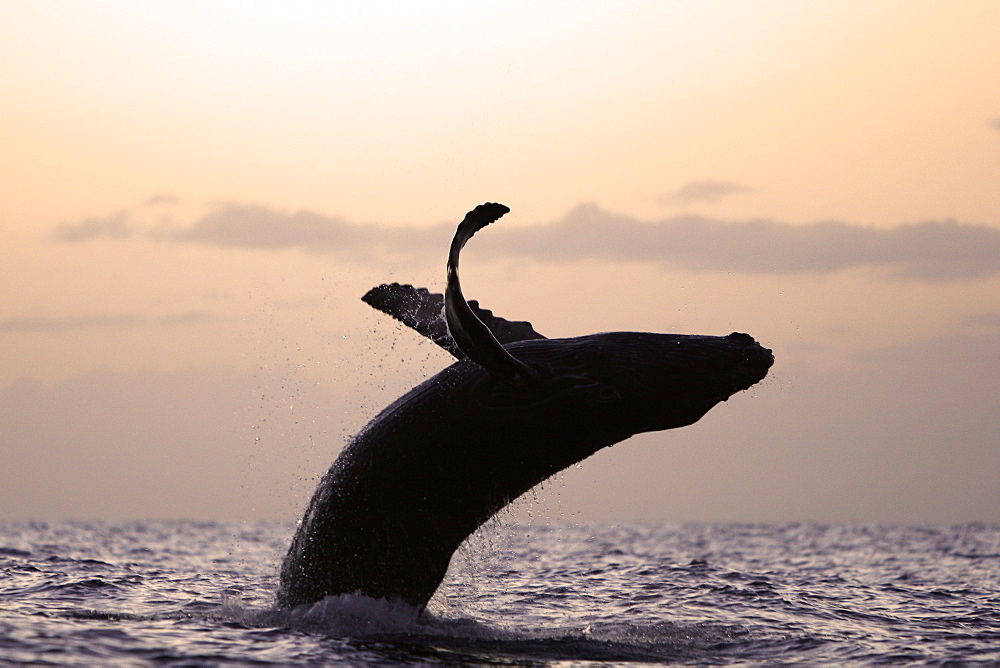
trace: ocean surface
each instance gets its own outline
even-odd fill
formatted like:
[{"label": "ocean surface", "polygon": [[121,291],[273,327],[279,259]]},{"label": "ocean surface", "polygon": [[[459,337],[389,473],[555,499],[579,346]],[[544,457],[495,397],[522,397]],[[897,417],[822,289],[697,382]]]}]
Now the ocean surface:
[{"label": "ocean surface", "polygon": [[292,525],[265,523],[64,523],[0,524],[0,663],[135,665],[152,664],[405,664],[439,663],[540,665],[570,663],[578,665],[645,664],[898,663],[1000,662],[1000,527],[979,525],[940,527],[893,527],[869,525],[536,525],[490,524],[456,554],[448,577],[424,614],[402,605],[349,596],[328,599],[308,608],[281,612],[272,605],[278,563],[293,532]]}]

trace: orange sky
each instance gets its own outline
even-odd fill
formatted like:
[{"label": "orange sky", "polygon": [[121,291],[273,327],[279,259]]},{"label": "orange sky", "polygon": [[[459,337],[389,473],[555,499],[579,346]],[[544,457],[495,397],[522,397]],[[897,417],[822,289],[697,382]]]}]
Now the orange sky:
[{"label": "orange sky", "polygon": [[[495,199],[513,208],[503,225],[550,246],[525,254],[499,228],[470,245],[464,267],[466,292],[508,318],[526,318],[551,337],[618,329],[720,333],[747,331],[777,351],[773,378],[690,431],[651,437],[601,456],[605,461],[566,475],[562,504],[589,517],[780,520],[1000,521],[997,419],[981,402],[996,388],[996,358],[972,365],[966,357],[1000,337],[1000,270],[991,255],[1000,227],[1000,4],[910,2],[518,3],[499,10],[446,2],[411,9],[396,5],[8,2],[0,32],[0,339],[0,406],[15,421],[2,446],[18,464],[0,473],[0,517],[117,516],[126,497],[139,515],[261,515],[291,518],[346,436],[400,392],[449,359],[366,309],[357,297],[378,281],[401,280],[440,289],[447,231],[427,244],[419,231],[444,230],[477,203]],[[195,443],[206,425],[150,395],[146,403],[81,405],[110,386],[182,386],[190,381],[190,402],[218,408],[218,452],[192,444],[200,465],[163,467],[178,442]],[[633,222],[652,228],[691,214],[691,248],[666,240],[660,249],[619,248],[614,234]],[[46,495],[45,489],[76,488],[54,462],[117,461],[141,441],[138,460],[101,476],[103,491]],[[714,223],[739,231],[761,220],[774,222],[775,245],[722,251]],[[608,239],[581,238],[585,256],[555,261],[564,242],[545,234],[565,218],[570,239],[590,215]],[[885,382],[889,368],[917,374],[909,387],[884,386],[885,415],[862,415],[858,397]],[[144,503],[123,480],[146,468],[160,492]],[[58,448],[85,433],[94,449],[69,455]],[[295,406],[292,388],[319,392],[308,410]],[[911,456],[877,457],[898,448],[902,438],[916,442]],[[937,367],[952,339],[963,362]],[[214,377],[232,400],[201,396]],[[848,443],[838,430],[846,423],[868,426]],[[171,481],[203,491],[180,501]],[[302,434],[303,409],[323,433]],[[299,234],[264,242],[268,229],[290,230]],[[914,435],[915,415],[940,417]],[[788,487],[765,500],[755,487]],[[223,219],[237,226],[195,235]],[[954,453],[944,471],[934,448]],[[245,490],[265,487],[263,498],[248,500]],[[323,235],[342,228],[350,243]],[[261,228],[238,227],[256,214]],[[753,482],[739,475],[760,465]]]},{"label": "orange sky", "polygon": [[198,201],[222,199],[313,209],[386,224],[439,222],[484,195],[518,203],[531,219],[546,220],[585,200],[639,216],[663,213],[659,197],[696,178],[735,181],[753,190],[711,208],[723,216],[767,216],[800,223],[829,217],[876,225],[947,216],[989,225],[998,206],[995,117],[1000,103],[995,37],[1000,11],[994,3],[899,2],[787,3],[523,3],[501,11],[439,3],[420,11],[376,4],[360,9],[326,3],[266,4],[234,9],[220,3],[167,4],[14,2],[6,4],[0,65],[4,88],[3,171],[11,226],[35,231],[55,220],[102,214],[165,192]]}]

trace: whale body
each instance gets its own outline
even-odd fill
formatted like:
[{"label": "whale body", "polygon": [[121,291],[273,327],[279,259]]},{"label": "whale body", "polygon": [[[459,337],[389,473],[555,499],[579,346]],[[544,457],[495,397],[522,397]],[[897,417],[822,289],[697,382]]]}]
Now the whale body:
[{"label": "whale body", "polygon": [[773,363],[773,354],[748,335],[705,336],[635,332],[613,332],[550,340],[535,332],[530,323],[507,321],[464,299],[458,277],[458,254],[470,236],[508,211],[500,204],[485,204],[469,213],[457,231],[448,260],[448,288],[444,296],[398,283],[376,287],[363,299],[407,324],[459,357],[458,361],[406,393],[382,411],[350,441],[318,485],[282,565],[277,604],[287,607],[313,603],[327,596],[352,593],[404,602],[424,607],[444,577],[453,553],[470,534],[514,499],[557,472],[635,434],[691,425],[718,403],[762,380]]}]

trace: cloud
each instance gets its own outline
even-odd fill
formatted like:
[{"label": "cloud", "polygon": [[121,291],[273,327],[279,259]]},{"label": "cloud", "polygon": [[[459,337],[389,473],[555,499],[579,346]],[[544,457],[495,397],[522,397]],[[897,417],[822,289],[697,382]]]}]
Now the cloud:
[{"label": "cloud", "polygon": [[990,124],[992,128],[999,132],[1000,132],[1000,117],[997,117],[990,120]]},{"label": "cloud", "polygon": [[102,237],[117,239],[129,239],[137,232],[137,227],[130,223],[128,214],[122,210],[104,218],[89,218],[79,223],[74,224],[66,223],[57,226],[53,231],[53,235],[57,240],[71,242],[82,241]]},{"label": "cloud", "polygon": [[373,251],[382,250],[413,255],[439,252],[449,241],[453,228],[450,224],[430,228],[388,228],[369,223],[354,223],[337,216],[326,215],[305,210],[291,213],[253,204],[231,203],[215,207],[186,227],[169,224],[160,219],[145,226],[129,223],[130,216],[123,212],[104,219],[87,219],[80,223],[58,225],[53,232],[53,239],[62,242],[82,242],[97,238],[128,239],[134,236],[161,242],[188,243],[234,249],[278,250],[297,248],[305,251],[335,253],[347,260],[369,257]]},{"label": "cloud", "polygon": [[696,216],[676,216],[649,223],[626,216],[611,214],[591,205],[580,206],[553,224],[528,228],[503,228],[478,243],[505,254],[530,257],[543,261],[594,259],[657,262],[694,271],[730,271],[753,274],[829,274],[848,269],[866,267],[887,270],[897,278],[939,281],[979,278],[1000,273],[1000,229],[960,224],[953,221],[929,221],[887,229],[853,226],[838,221],[796,225],[765,220],[731,222]]},{"label": "cloud", "polygon": [[180,325],[206,321],[218,317],[202,311],[189,311],[156,317],[135,313],[111,314],[94,314],[75,317],[53,318],[39,317],[12,318],[0,320],[0,332],[59,332],[95,328],[110,328],[119,329],[150,325]]},{"label": "cloud", "polygon": [[684,205],[702,202],[707,203],[713,203],[731,195],[751,191],[751,189],[736,182],[715,180],[696,180],[688,183],[677,190],[666,194],[659,198],[660,203],[670,205]]},{"label": "cloud", "polygon": [[412,244],[413,237],[427,237],[427,232],[410,229],[404,233],[411,241],[405,244],[384,229],[372,224],[349,223],[342,218],[303,211],[292,213],[283,212],[256,205],[231,204],[200,217],[190,228],[165,233],[170,237],[178,241],[232,248],[272,249],[299,248],[312,251],[342,251],[347,252],[366,251],[378,246],[390,246],[396,249]]},{"label": "cloud", "polygon": [[143,205],[148,207],[177,205],[183,203],[183,199],[175,195],[167,194],[155,194],[143,202]]},{"label": "cloud", "polygon": [[[1000,274],[1000,229],[948,221],[927,221],[888,228],[861,227],[837,221],[798,225],[765,220],[729,221],[693,215],[677,215],[650,222],[606,211],[594,205],[581,205],[556,222],[519,227],[499,225],[475,244],[495,257],[528,258],[543,262],[595,259],[616,262],[651,262],[692,271],[727,271],[751,274],[830,274],[854,268],[876,268],[904,280],[941,281],[973,279]],[[299,249],[333,254],[344,261],[367,260],[375,250],[410,256],[439,257],[450,239],[453,227],[450,223],[430,228],[389,228],[306,211],[289,213],[258,205],[230,204],[206,213],[187,228],[149,227],[145,232],[146,238],[229,248],[264,249]],[[129,238],[133,232],[122,213],[110,218],[57,228],[56,239],[75,243],[96,237]]]},{"label": "cloud", "polygon": [[971,315],[966,319],[965,324],[975,329],[994,330],[1000,330],[1000,311],[992,311]]}]

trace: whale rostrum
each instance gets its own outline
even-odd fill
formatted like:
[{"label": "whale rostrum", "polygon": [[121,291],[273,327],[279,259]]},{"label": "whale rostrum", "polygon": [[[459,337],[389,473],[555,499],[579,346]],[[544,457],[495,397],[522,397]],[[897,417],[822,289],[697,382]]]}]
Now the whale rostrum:
[{"label": "whale rostrum", "polygon": [[765,378],[774,355],[748,335],[707,336],[634,332],[611,332],[548,340],[526,322],[508,321],[464,298],[458,274],[460,251],[474,234],[509,211],[502,204],[486,203],[469,212],[458,227],[448,254],[446,295],[395,283],[371,289],[362,300],[419,332],[456,356],[457,361],[387,406],[348,443],[318,485],[281,566],[278,605],[288,607],[312,603],[330,595],[359,594],[425,606],[444,577],[454,551],[474,531],[506,505],[553,474],[635,434],[692,425],[714,406]]}]

